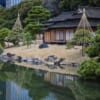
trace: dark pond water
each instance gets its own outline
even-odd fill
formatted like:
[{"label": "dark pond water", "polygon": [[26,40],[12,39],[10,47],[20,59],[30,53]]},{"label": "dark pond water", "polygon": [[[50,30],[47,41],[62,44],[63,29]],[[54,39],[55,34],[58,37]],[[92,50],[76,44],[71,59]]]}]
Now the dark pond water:
[{"label": "dark pond water", "polygon": [[19,67],[15,65],[11,65],[7,63],[4,63],[0,62],[0,100],[100,100],[100,87],[99,83],[90,83],[82,82],[78,81],[76,77],[74,76],[68,75],[64,75],[56,73],[51,73],[39,70],[36,70]]}]

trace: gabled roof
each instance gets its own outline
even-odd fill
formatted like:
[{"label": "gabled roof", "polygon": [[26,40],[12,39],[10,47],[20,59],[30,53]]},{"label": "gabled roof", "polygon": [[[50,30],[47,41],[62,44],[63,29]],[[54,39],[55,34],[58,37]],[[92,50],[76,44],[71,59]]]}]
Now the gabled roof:
[{"label": "gabled roof", "polygon": [[[74,28],[78,26],[80,21],[81,20],[66,20],[68,21],[64,21],[58,22],[50,23],[50,25],[46,24],[43,29],[44,30],[52,29],[61,28]],[[100,25],[100,19],[89,19],[89,24],[90,22],[91,27],[96,27],[99,23]]]},{"label": "gabled roof", "polygon": [[[48,20],[48,22],[55,22],[69,20],[73,19],[77,19],[81,18],[83,9],[84,8],[86,9],[86,14],[88,18],[96,18],[100,19],[100,7],[83,7],[79,7],[77,11],[76,11],[62,12],[61,14],[55,17]],[[79,12],[80,9],[81,12]]]},{"label": "gabled roof", "polygon": [[[79,21],[75,20],[77,21],[68,21],[56,23],[48,27],[48,29],[57,28],[70,28],[77,27],[79,23]],[[100,25],[100,20],[94,21],[96,20],[89,20],[89,22],[92,27],[96,27],[99,22]]]},{"label": "gabled roof", "polygon": [[100,7],[86,7],[85,6],[86,10],[87,17],[92,18],[99,18],[100,20]]}]

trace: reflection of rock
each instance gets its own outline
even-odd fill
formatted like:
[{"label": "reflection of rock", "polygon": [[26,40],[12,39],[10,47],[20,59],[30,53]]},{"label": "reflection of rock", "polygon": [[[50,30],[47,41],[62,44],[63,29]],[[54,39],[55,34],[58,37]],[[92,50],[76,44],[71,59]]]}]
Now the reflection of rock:
[{"label": "reflection of rock", "polygon": [[22,61],[22,57],[21,56],[17,56],[16,62],[17,60],[20,64]]},{"label": "reflection of rock", "polygon": [[59,5],[58,7],[59,3],[58,5],[59,1],[60,0],[44,0],[43,5],[43,6],[49,10],[53,15],[55,15],[59,13]]},{"label": "reflection of rock", "polygon": [[27,58],[22,58],[23,62],[27,62]]},{"label": "reflection of rock", "polygon": [[54,63],[55,65],[60,66],[61,64],[64,60],[64,58],[59,58],[61,59],[57,59]]},{"label": "reflection of rock", "polygon": [[41,59],[37,58],[32,58],[27,60],[29,61],[27,62],[30,62],[35,65],[42,65],[44,63]]},{"label": "reflection of rock", "polygon": [[49,62],[53,62],[58,58],[53,55],[51,55],[49,56],[45,59],[45,61]]},{"label": "reflection of rock", "polygon": [[49,56],[44,60],[47,62],[45,62],[48,67],[52,69],[59,67],[59,68],[63,69],[65,67],[62,65],[65,65],[61,63],[64,61],[64,58],[57,58],[56,56],[52,55],[50,56]]}]

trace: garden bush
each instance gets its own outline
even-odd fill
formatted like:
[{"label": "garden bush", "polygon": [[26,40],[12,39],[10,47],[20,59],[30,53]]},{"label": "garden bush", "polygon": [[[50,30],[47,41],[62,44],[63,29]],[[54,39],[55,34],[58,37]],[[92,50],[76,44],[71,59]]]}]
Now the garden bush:
[{"label": "garden bush", "polygon": [[87,80],[93,80],[97,79],[98,76],[100,76],[100,67],[98,63],[94,60],[87,60],[83,62],[79,67],[78,72],[81,78]]}]

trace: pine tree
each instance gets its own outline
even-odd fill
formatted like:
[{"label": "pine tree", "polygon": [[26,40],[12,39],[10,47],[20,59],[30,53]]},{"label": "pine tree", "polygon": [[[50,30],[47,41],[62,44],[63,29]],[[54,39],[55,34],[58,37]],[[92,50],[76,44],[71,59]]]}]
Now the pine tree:
[{"label": "pine tree", "polygon": [[19,13],[18,12],[18,16],[14,25],[12,29],[12,34],[11,35],[13,36],[10,37],[12,42],[13,42],[14,45],[19,45],[19,41],[20,42],[22,38],[22,34],[23,30],[21,22]]}]

